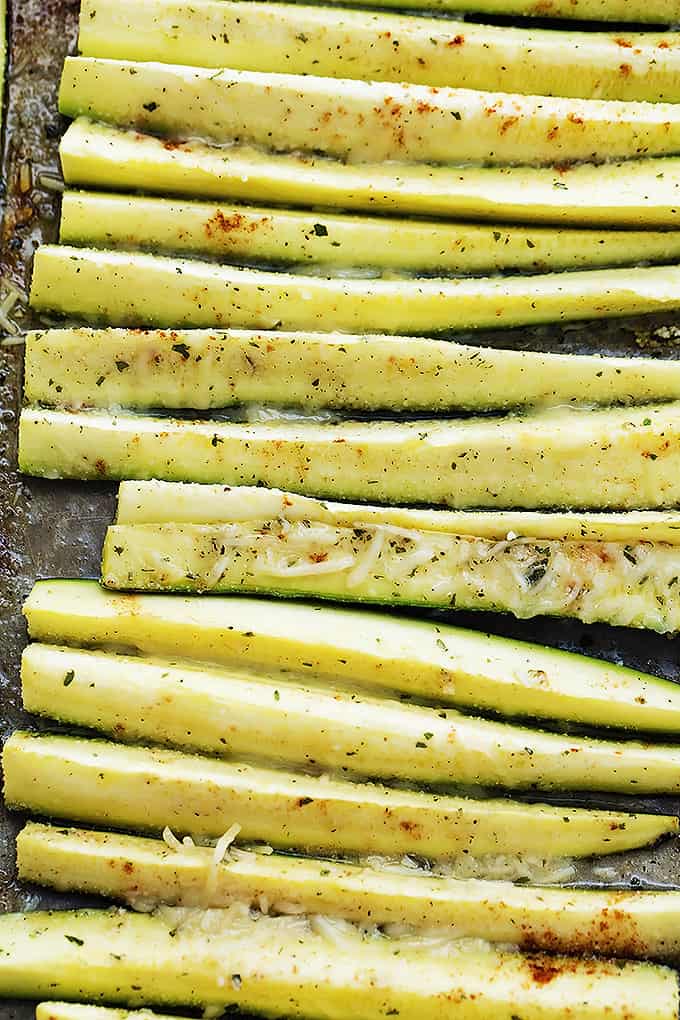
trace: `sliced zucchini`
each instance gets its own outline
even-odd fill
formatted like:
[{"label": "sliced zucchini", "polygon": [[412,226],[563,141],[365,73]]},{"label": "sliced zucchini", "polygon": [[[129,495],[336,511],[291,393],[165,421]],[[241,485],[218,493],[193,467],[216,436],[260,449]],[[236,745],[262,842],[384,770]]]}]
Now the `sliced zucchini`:
[{"label": "sliced zucchini", "polygon": [[680,545],[680,511],[635,511],[623,513],[594,513],[518,511],[449,511],[334,503],[273,489],[174,483],[153,480],[145,482],[123,481],[119,487],[116,521],[120,525],[177,523],[194,524],[209,524],[252,520],[257,517],[284,517],[292,521],[314,520],[337,527],[350,526],[360,516],[365,523],[390,525],[399,528],[463,535],[498,541],[530,537],[542,540],[635,543],[641,542]]},{"label": "sliced zucchini", "polygon": [[318,496],[402,504],[427,502],[457,508],[546,508],[580,506],[595,509],[661,509],[680,505],[680,403],[637,408],[584,410],[558,409],[499,419],[320,423],[309,420],[279,420],[248,424],[218,421],[191,421],[98,412],[79,412],[29,408],[22,412],[20,426],[20,466],[25,473],[53,478],[114,479],[157,479],[241,485],[259,484]]},{"label": "sliced zucchini", "polygon": [[680,689],[675,684],[616,665],[562,651],[419,620],[289,602],[235,598],[205,598],[153,595],[130,596],[108,592],[92,581],[37,581],[24,607],[30,634],[34,639],[56,643],[132,650],[146,655],[190,658],[235,668],[282,672],[305,678],[317,677],[431,700],[439,703],[491,710],[502,715],[560,719],[644,731],[680,731]]},{"label": "sliced zucchini", "polygon": [[424,86],[283,74],[203,68],[147,62],[73,57],[66,59],[60,92],[60,113],[70,117],[80,116],[184,140],[198,136],[219,143],[244,141],[274,150],[320,152],[353,162],[401,160],[405,162],[459,164],[464,162],[542,164],[568,161],[680,154],[680,107],[675,104],[625,102],[521,95],[460,89],[433,90]]},{"label": "sliced zucchini", "polygon": [[68,128],[61,143],[61,162],[65,179],[72,185],[200,196],[256,202],[386,211],[396,213],[506,221],[646,227],[674,227],[680,220],[680,159],[641,159],[619,163],[551,168],[519,167],[471,167],[451,168],[403,164],[350,165],[323,158],[265,153],[239,145],[217,149],[198,142],[168,142],[151,136],[79,119]]},{"label": "sliced zucchini", "polygon": [[[366,924],[405,924],[423,928],[453,928],[456,937],[480,938],[496,943],[514,943],[525,949],[635,957],[673,958],[680,951],[677,918],[680,907],[680,892],[630,892],[527,888],[503,882],[442,878],[424,872],[408,874],[287,855],[237,851],[216,865],[214,850],[200,847],[172,851],[165,842],[118,834],[51,827],[30,822],[17,837],[18,870],[21,879],[65,891],[107,896],[133,905],[161,903],[184,906],[223,907],[240,900],[254,907],[325,914]],[[53,1020],[68,1020],[56,1013]]]},{"label": "sliced zucchini", "polygon": [[438,530],[419,528],[417,511],[410,522],[408,510],[402,511],[402,525],[396,526],[375,506],[369,518],[356,506],[344,522],[327,523],[322,515],[292,520],[286,515],[285,504],[276,516],[253,506],[250,517],[238,512],[214,524],[175,523],[118,525],[108,528],[103,550],[102,579],[105,587],[134,591],[178,591],[306,596],[348,602],[415,605],[509,612],[520,618],[550,615],[672,633],[680,632],[680,547],[661,543],[540,539],[530,534],[498,540],[448,531],[444,517]]},{"label": "sliced zucchini", "polygon": [[476,855],[499,853],[528,853],[543,857],[607,854],[644,846],[679,830],[676,817],[529,804],[511,800],[481,800],[409,791],[186,755],[174,751],[121,745],[95,740],[15,732],[4,745],[3,760],[7,806],[48,817],[72,819],[100,826],[159,833],[167,826],[195,837],[218,838],[237,822],[243,839],[264,840],[278,848],[302,848],[334,853],[422,854],[442,859],[463,851]]},{"label": "sliced zucchini", "polygon": [[193,330],[152,331],[78,328],[27,333],[23,395],[28,403],[76,408],[101,407],[210,409],[251,402],[315,409],[325,407],[360,410],[432,410],[513,408],[525,405],[623,404],[680,399],[680,360],[564,355],[477,347],[424,338],[367,335]]},{"label": "sliced zucchini", "polygon": [[399,220],[246,206],[195,202],[178,199],[67,191],[62,200],[60,242],[67,244],[213,256],[227,261],[296,262],[343,267],[373,267],[408,271],[479,272],[512,269],[528,272],[630,264],[638,262],[671,262],[680,258],[680,231],[603,231],[556,228]]},{"label": "sliced zucchini", "polygon": [[455,711],[419,707],[317,684],[310,686],[269,674],[265,677],[156,659],[141,661],[132,657],[34,644],[25,650],[22,665],[22,695],[26,710],[97,730],[119,740],[157,743],[218,756],[248,755],[261,748],[268,761],[387,779],[395,777],[428,784],[477,784],[514,789],[589,789],[620,793],[667,794],[680,792],[680,747],[636,744],[559,735],[461,715]]},{"label": "sliced zucchini", "polygon": [[56,997],[139,1006],[143,1005],[199,1007],[222,1010],[235,1005],[242,1011],[276,1015],[283,1007],[291,1016],[316,1019],[322,1001],[325,1020],[379,1020],[391,1014],[406,1020],[509,1020],[521,1014],[523,1020],[561,1020],[569,1009],[582,1020],[675,1020],[678,1004],[677,978],[670,969],[651,964],[533,956],[478,949],[449,953],[411,943],[355,934],[332,925],[298,919],[252,918],[233,911],[198,913],[176,910],[154,915],[96,911],[7,914],[0,917],[0,993],[5,997]]},{"label": "sliced zucchini", "polygon": [[131,0],[84,0],[81,6],[79,48],[84,56],[269,72],[279,72],[493,90],[508,92],[606,99],[677,102],[680,98],[680,51],[675,34],[574,32],[478,25],[474,23],[297,4],[260,3],[256,6],[242,0],[212,0],[189,6],[181,0],[148,0],[142,5]]},{"label": "sliced zucchini", "polygon": [[433,333],[456,329],[491,328],[653,312],[680,308],[680,266],[608,269],[525,276],[470,278],[352,279],[266,271],[148,254],[46,245],[36,251],[31,292],[33,308],[116,326],[205,327],[228,326],[259,329],[320,330],[325,326],[346,332]]}]

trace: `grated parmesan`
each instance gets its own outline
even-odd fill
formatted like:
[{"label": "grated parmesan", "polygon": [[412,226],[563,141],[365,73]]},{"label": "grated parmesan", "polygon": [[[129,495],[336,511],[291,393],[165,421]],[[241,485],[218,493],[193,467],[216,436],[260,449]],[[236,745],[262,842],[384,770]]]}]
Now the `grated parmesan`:
[{"label": "grated parmesan", "polygon": [[183,844],[175,835],[170,828],[171,827],[166,826],[163,831],[162,836],[163,839],[170,849],[177,851],[181,851],[185,848]]},{"label": "grated parmesan", "polygon": [[242,827],[239,823],[234,823],[223,835],[216,843],[212,857],[212,863],[216,866],[222,863],[230,847],[241,831]]},{"label": "grated parmesan", "polygon": [[350,588],[358,586],[364,582],[372,571],[376,570],[384,547],[386,536],[382,529],[375,529],[374,533],[362,554],[357,554],[354,564],[347,576],[347,584]]},{"label": "grated parmesan", "polygon": [[427,872],[440,877],[464,880],[475,879],[526,883],[539,886],[548,886],[565,884],[576,879],[576,868],[571,858],[552,858],[548,859],[519,854],[504,854],[475,856],[460,854],[452,858],[437,861],[417,860],[409,856],[398,858],[389,858],[373,855],[364,858],[360,861],[364,866],[380,871],[388,871],[395,874],[412,875],[414,871]]},{"label": "grated parmesan", "polygon": [[442,605],[509,611],[521,619],[537,615],[570,615],[589,623],[601,620],[624,626],[640,626],[663,632],[680,631],[680,547],[665,543],[539,540],[518,536],[501,541],[358,522],[353,528],[305,520],[282,521],[278,519],[192,527],[185,552],[159,558],[159,550],[140,544],[134,554],[151,583],[162,587],[190,575],[201,590],[274,587],[310,593],[352,595],[384,602]]}]

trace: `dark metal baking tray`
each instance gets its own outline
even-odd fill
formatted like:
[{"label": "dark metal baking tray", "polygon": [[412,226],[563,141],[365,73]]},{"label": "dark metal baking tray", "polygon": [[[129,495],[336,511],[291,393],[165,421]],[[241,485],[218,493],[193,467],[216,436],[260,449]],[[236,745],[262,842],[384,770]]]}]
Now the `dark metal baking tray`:
[{"label": "dark metal baking tray", "polygon": [[[35,578],[54,576],[96,576],[102,535],[114,508],[113,486],[49,482],[19,476],[16,469],[17,423],[21,404],[22,346],[0,346],[0,734],[3,739],[17,726],[36,725],[22,710],[18,679],[20,654],[26,638],[20,607]],[[40,186],[40,173],[58,171],[58,139],[64,126],[56,110],[57,84],[64,55],[75,47],[78,0],[9,0],[9,62],[5,101],[7,113],[3,140],[0,251],[0,298],[9,281],[27,292],[33,251],[39,242],[56,238],[59,195]],[[500,634],[539,641],[634,666],[680,681],[680,642],[648,633],[550,620],[518,621],[499,615],[456,614],[456,622]],[[493,345],[577,352],[627,353],[669,357],[680,357],[680,321],[666,314],[652,317],[475,335],[475,341]],[[64,907],[94,902],[49,894],[17,883],[14,870],[14,838],[22,820],[0,808],[0,912],[47,907]],[[676,841],[654,850],[625,855],[615,862],[621,881],[627,885],[680,885],[680,843]],[[680,801],[668,798],[638,799],[626,801],[632,807],[655,811],[680,811]],[[28,1004],[0,1003],[1,1020],[26,1020],[34,1014]],[[18,309],[16,323],[22,331],[36,324],[26,306]],[[623,798],[579,796],[578,801],[596,804],[621,803]],[[31,182],[27,190],[27,168],[30,164]],[[586,868],[581,877],[593,879]]]}]

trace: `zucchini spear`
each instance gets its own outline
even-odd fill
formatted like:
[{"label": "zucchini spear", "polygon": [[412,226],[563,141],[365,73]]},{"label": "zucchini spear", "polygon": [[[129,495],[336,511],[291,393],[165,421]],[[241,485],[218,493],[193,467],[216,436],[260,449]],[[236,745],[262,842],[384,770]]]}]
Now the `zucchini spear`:
[{"label": "zucchini spear", "polygon": [[242,1011],[277,1015],[283,1011],[298,1018],[317,1018],[321,1007],[326,1020],[379,1020],[391,1014],[409,1020],[508,1020],[521,1015],[523,1020],[561,1020],[570,1009],[581,1020],[675,1020],[678,1004],[677,978],[670,969],[648,964],[533,956],[482,950],[444,954],[391,940],[340,933],[331,926],[329,936],[315,934],[326,927],[300,919],[249,919],[229,911],[195,915],[176,910],[156,916],[98,911],[11,914],[0,917],[0,993],[5,997],[59,997],[121,1004],[224,1008],[235,1005]]},{"label": "zucchini spear", "polygon": [[559,735],[461,715],[455,711],[407,705],[346,690],[304,684],[268,674],[263,676],[176,663],[34,644],[25,650],[22,665],[22,696],[27,711],[95,729],[119,740],[157,743],[218,756],[248,755],[261,748],[269,761],[386,779],[395,778],[433,785],[476,784],[513,789],[590,789],[618,793],[663,794],[680,793],[680,748]]},{"label": "zucchini spear", "polygon": [[423,872],[405,873],[287,855],[237,852],[215,865],[213,848],[189,847],[173,850],[164,842],[125,835],[53,827],[30,822],[17,837],[19,878],[64,891],[106,896],[133,905],[162,903],[181,906],[223,907],[240,900],[256,908],[320,913],[366,924],[405,924],[423,928],[453,929],[460,938],[479,938],[498,943],[513,943],[525,949],[635,957],[672,958],[680,951],[677,917],[680,909],[680,892],[627,892],[525,887],[504,882],[437,877]]},{"label": "zucchini spear", "polygon": [[[153,595],[130,596],[106,591],[92,581],[37,581],[24,607],[31,638],[54,643],[128,649],[146,656],[181,657],[276,674],[281,671],[301,679],[314,677],[401,694],[438,703],[486,710],[512,717],[550,718],[639,731],[680,732],[680,689],[672,682],[580,655],[425,621],[290,602],[236,598],[205,598]],[[173,510],[181,507],[181,494],[174,497]],[[131,503],[132,486],[125,487]]]},{"label": "zucchini spear", "polygon": [[451,273],[472,273],[510,269],[528,272],[632,264],[639,262],[672,262],[680,259],[680,231],[603,231],[490,224],[486,225],[346,215],[199,202],[141,196],[67,191],[62,200],[60,239],[64,244],[146,250],[150,252],[212,256],[227,261],[298,263],[343,267],[375,267],[381,269]]},{"label": "zucchini spear", "polygon": [[[680,545],[650,540],[649,529],[635,533],[636,514],[629,523],[631,535],[626,541],[536,536],[522,526],[519,534],[510,531],[500,538],[478,535],[471,513],[465,534],[460,534],[456,515],[435,511],[426,512],[322,503],[282,493],[262,493],[259,488],[225,492],[222,513],[216,512],[221,498],[216,491],[211,522],[173,522],[172,489],[167,487],[168,507],[160,523],[118,524],[108,528],[102,560],[102,580],[107,587],[126,590],[224,592],[301,595],[349,601],[508,611],[519,617],[554,615],[673,633],[680,630]],[[477,515],[484,531],[486,514]],[[674,515],[675,528],[680,527],[680,515]]]},{"label": "zucchini spear", "polygon": [[30,332],[26,338],[24,398],[28,403],[76,408],[98,407],[214,409],[252,401],[314,410],[320,408],[450,411],[459,408],[484,411],[529,405],[622,404],[680,399],[680,361],[659,359],[565,355],[476,347],[433,339],[367,335],[193,330],[152,331],[78,328]]},{"label": "zucchini spear", "polygon": [[680,512],[636,511],[624,513],[505,511],[450,511],[362,505],[334,504],[272,489],[170,483],[159,481],[138,482],[124,481],[119,487],[116,523],[122,525],[175,523],[210,524],[234,520],[244,521],[260,516],[285,517],[292,521],[315,520],[336,526],[349,526],[359,515],[367,523],[382,523],[406,529],[410,527],[429,532],[445,532],[497,541],[507,540],[510,532],[518,538],[531,536],[540,540],[633,543],[640,541],[680,546]]},{"label": "zucchini spear", "polygon": [[319,423],[307,420],[280,420],[248,424],[218,421],[191,421],[98,412],[71,412],[31,408],[23,410],[20,425],[20,465],[23,472],[39,476],[91,479],[157,479],[238,485],[262,485],[324,497],[402,504],[427,502],[457,508],[547,508],[581,506],[596,509],[660,509],[680,505],[680,402],[624,409],[552,410],[498,419]]},{"label": "zucchini spear", "polygon": [[475,856],[502,853],[527,853],[541,857],[585,857],[643,847],[679,830],[676,817],[529,804],[507,800],[481,800],[395,789],[182,754],[175,751],[125,746],[101,741],[15,732],[4,745],[3,759],[6,805],[48,817],[67,818],[102,826],[160,834],[165,827],[200,838],[219,838],[237,821],[243,840],[263,840],[278,848],[304,848],[323,852],[398,855],[412,853],[443,859],[464,851]]},{"label": "zucchini spear", "polygon": [[92,123],[81,118],[67,128],[60,148],[62,168],[66,181],[73,186],[178,194],[267,203],[284,203],[306,207],[317,206],[472,219],[570,224],[585,226],[676,227],[680,216],[680,159],[639,159],[618,163],[552,168],[520,167],[470,167],[452,168],[404,164],[350,165],[322,158],[267,153],[239,145],[219,149],[197,142],[171,143],[140,133]]},{"label": "zucchini spear", "polygon": [[45,245],[35,254],[31,298],[33,308],[115,326],[206,327],[226,326],[261,329],[320,330],[327,326],[344,332],[431,333],[459,329],[491,328],[645,313],[680,308],[680,266],[594,270],[544,275],[445,279],[351,279],[265,271],[147,254]]},{"label": "zucchini spear", "polygon": [[493,90],[508,92],[606,99],[675,102],[680,99],[680,49],[675,34],[578,32],[478,25],[473,22],[453,21],[347,9],[261,2],[256,6],[242,0],[209,0],[189,5],[181,0],[83,0],[80,16],[79,50],[84,56],[269,72],[279,72]]},{"label": "zucchini spear", "polygon": [[554,164],[558,162],[680,154],[680,107],[676,104],[621,102],[521,95],[463,89],[431,89],[424,86],[221,69],[77,57],[66,59],[60,92],[60,113],[73,118],[80,116],[183,140],[199,136],[219,143],[243,141],[275,150],[320,152],[353,162],[379,162],[385,160],[424,163]]}]

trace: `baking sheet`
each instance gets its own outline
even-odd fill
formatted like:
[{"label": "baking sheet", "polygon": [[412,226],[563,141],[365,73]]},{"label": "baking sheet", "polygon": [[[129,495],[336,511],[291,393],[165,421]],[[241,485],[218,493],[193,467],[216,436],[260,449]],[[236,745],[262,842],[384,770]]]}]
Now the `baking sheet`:
[{"label": "baking sheet", "polygon": [[[0,704],[0,733],[3,739],[17,726],[37,725],[22,712],[18,681],[19,659],[26,638],[20,607],[35,578],[55,576],[96,576],[102,536],[113,512],[114,486],[48,482],[20,477],[16,471],[16,430],[21,401],[21,346],[0,346]],[[38,241],[56,239],[59,196],[38,186],[41,171],[57,172],[57,142],[64,125],[56,112],[56,91],[63,56],[75,46],[78,0],[9,0],[9,68],[5,108],[7,113],[3,145],[0,250],[0,277],[27,291],[32,253]],[[680,639],[671,640],[652,634],[563,621],[541,620],[519,622],[500,615],[458,613],[455,622],[500,634],[542,642],[620,662],[680,681]],[[520,348],[680,357],[680,317],[668,313],[651,317],[474,335],[473,342]],[[62,897],[20,885],[14,877],[14,839],[22,818],[8,815],[0,806],[0,912],[91,903],[96,901]],[[680,885],[680,840],[658,848],[607,860],[627,885]],[[680,812],[680,798],[632,799],[596,795],[563,798],[593,804],[623,804],[637,809]],[[28,1004],[0,1004],[1,1020],[26,1020],[34,1014]],[[27,309],[21,309],[17,323],[22,330],[36,324]],[[26,164],[31,163],[32,186],[25,192]],[[580,871],[583,881],[594,880],[587,866]],[[472,340],[470,333],[457,339]]]}]

